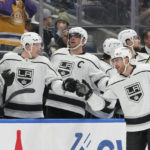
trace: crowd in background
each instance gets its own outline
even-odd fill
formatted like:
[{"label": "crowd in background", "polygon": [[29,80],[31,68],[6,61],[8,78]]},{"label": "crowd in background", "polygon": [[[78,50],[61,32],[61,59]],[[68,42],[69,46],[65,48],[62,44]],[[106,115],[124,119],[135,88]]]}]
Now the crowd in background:
[{"label": "crowd in background", "polygon": [[[39,16],[36,5],[30,0],[0,0],[0,51],[11,51],[5,54],[0,63],[0,88],[3,100],[2,105],[3,112],[2,117],[7,118],[125,118],[127,125],[127,150],[144,150],[147,143],[149,143],[149,110],[150,106],[149,99],[149,93],[150,69],[149,65],[150,61],[150,29],[146,29],[142,31],[142,40],[135,30],[128,28],[124,28],[117,33],[117,38],[112,37],[106,38],[103,42],[103,55],[101,59],[92,54],[86,52],[96,52],[94,44],[87,40],[93,38],[83,27],[71,27],[69,12],[74,13],[71,8],[76,7],[77,1],[63,1],[63,8],[70,7],[70,10],[60,9],[58,14],[55,17],[50,10],[46,8],[43,9],[43,40],[39,34],[39,22],[37,18]],[[93,23],[100,24],[113,24],[116,22],[120,24],[128,23],[130,17],[130,6],[128,0],[121,0],[117,2],[118,10],[116,13],[116,5],[113,5],[113,0],[105,1],[94,1],[86,0],[82,1],[84,18]],[[148,23],[149,19],[149,10],[143,10],[143,7],[149,7],[149,1],[139,1],[140,21]],[[60,0],[58,0],[58,7],[62,7]],[[144,43],[144,47],[141,46],[141,39]],[[115,13],[112,17],[111,12]],[[48,3],[54,1],[45,1]],[[125,6],[123,10],[121,5]],[[99,15],[96,15],[100,12],[103,12]],[[22,96],[26,93],[30,94]],[[8,98],[11,97],[11,102]],[[8,99],[10,101],[4,102]],[[54,26],[52,29],[52,23]]]}]

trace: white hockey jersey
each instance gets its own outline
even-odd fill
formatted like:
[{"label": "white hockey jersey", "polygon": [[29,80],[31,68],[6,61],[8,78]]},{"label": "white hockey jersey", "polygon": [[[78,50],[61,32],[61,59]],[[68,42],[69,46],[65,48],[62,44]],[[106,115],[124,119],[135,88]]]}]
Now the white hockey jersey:
[{"label": "white hockey jersey", "polygon": [[110,77],[111,77],[117,73],[117,71],[114,67],[107,63],[102,60],[99,60],[99,68],[103,71]]},{"label": "white hockey jersey", "polygon": [[[96,62],[97,66],[98,64],[99,69],[103,71],[107,76],[111,77],[117,73],[117,70],[111,66],[111,65],[107,63],[102,60],[101,60],[96,57],[95,56],[93,60],[92,58],[92,61]],[[87,112],[88,112],[94,116],[94,118],[112,118],[112,117],[114,113],[112,110],[112,113],[110,113],[102,111],[94,111],[87,103],[86,108]],[[94,89],[93,88],[94,92],[98,95],[101,96],[100,92],[96,89],[98,88],[94,88],[96,87],[93,85]]]},{"label": "white hockey jersey", "polygon": [[[66,79],[70,77],[80,81],[81,83],[83,79],[90,84],[93,88],[97,88],[97,90],[105,90],[106,84],[106,83],[108,80],[108,78],[105,73],[100,70],[99,68],[99,64],[95,61],[94,60],[98,59],[97,57],[91,54],[87,53],[82,54],[78,55],[71,55],[68,49],[69,48],[63,48],[58,50],[52,55],[51,60],[51,61],[55,69],[59,72],[63,79]],[[81,98],[78,97],[73,93],[66,92],[65,94],[67,98],[69,98],[70,99],[65,101],[65,99],[64,98],[56,97],[57,101],[53,95],[53,99],[51,99],[49,98],[46,103],[46,105],[71,111],[81,114],[83,117],[85,114],[85,109],[86,101]]]},{"label": "white hockey jersey", "polygon": [[130,63],[133,64],[146,63],[148,60],[150,56],[148,54],[144,53],[136,52],[135,58],[130,60]]},{"label": "white hockey jersey", "polygon": [[116,99],[119,99],[125,118],[127,125],[127,131],[133,132],[148,129],[150,128],[150,91],[149,93],[150,85],[150,68],[149,64],[140,64],[136,66],[135,67],[135,68],[131,74],[130,76],[126,77],[122,75],[117,74],[109,80],[108,88],[106,92],[105,92],[103,96],[106,101],[111,104],[109,108],[113,109],[114,108]]},{"label": "white hockey jersey", "polygon": [[43,92],[45,85],[51,84],[53,81],[60,80],[61,76],[55,71],[51,65],[49,60],[46,57],[42,56],[38,56],[37,58],[31,59],[25,59],[18,54],[16,53],[10,52],[6,54],[5,54],[3,58],[0,62],[0,71],[2,72],[3,70],[10,69],[14,72],[15,72],[15,77],[14,81],[12,85],[7,87],[6,98],[5,97],[6,101],[10,95],[16,91],[22,89],[31,88],[35,90],[35,92],[33,93],[26,93],[15,96],[6,106],[4,110],[6,116],[14,117],[19,118],[43,118],[42,100],[43,96]]}]

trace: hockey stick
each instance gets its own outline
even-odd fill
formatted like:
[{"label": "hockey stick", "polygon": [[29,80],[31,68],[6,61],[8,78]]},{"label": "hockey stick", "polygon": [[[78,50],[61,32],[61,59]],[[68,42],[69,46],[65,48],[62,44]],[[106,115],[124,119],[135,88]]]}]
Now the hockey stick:
[{"label": "hockey stick", "polygon": [[23,89],[13,92],[5,102],[5,103],[0,106],[2,108],[4,108],[12,99],[13,98],[18,95],[28,93],[34,93],[35,91],[35,89],[31,88],[25,88],[27,89]]}]

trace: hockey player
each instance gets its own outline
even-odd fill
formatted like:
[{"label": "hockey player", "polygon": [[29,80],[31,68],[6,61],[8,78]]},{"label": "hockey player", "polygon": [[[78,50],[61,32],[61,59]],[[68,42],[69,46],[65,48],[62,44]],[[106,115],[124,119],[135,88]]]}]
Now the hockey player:
[{"label": "hockey player", "polygon": [[[86,44],[88,36],[86,30],[80,27],[74,27],[69,30],[68,41],[68,48],[63,48],[58,50],[52,55],[51,60],[51,61],[53,65],[57,70],[60,74],[64,80],[71,77],[81,82],[82,82],[83,79],[87,81],[93,88],[97,89],[97,91],[104,91],[106,87],[106,85],[108,81],[108,77],[99,68],[99,61],[97,57],[91,54],[83,52],[83,45]],[[46,106],[46,117],[49,118],[62,118],[60,117],[69,118],[81,118],[85,117],[85,107],[87,103],[86,101],[82,99],[77,97],[74,93],[71,94],[66,92],[65,94],[66,98],[55,95],[53,93],[49,94],[49,98],[47,99]]]},{"label": "hockey player", "polygon": [[15,47],[17,46],[21,46],[20,39],[25,30],[25,21],[30,18],[35,14],[37,10],[35,5],[34,4],[31,0],[0,0],[0,49],[3,50],[11,50]]},{"label": "hockey player", "polygon": [[136,32],[137,31],[135,31],[132,29],[126,29],[122,31],[118,34],[118,40],[120,40],[123,44],[124,46],[129,48],[132,54],[132,58],[131,63],[146,63],[149,57],[149,55],[142,53],[140,53],[140,48],[141,50],[140,44],[140,40]]},{"label": "hockey player", "polygon": [[[63,94],[65,89],[66,90],[73,89],[72,84],[75,81],[72,79],[70,79],[63,82],[61,77],[53,68],[50,62],[47,58],[43,56],[39,56],[39,54],[41,46],[41,42],[42,42],[41,38],[37,33],[31,32],[27,32],[22,35],[21,40],[23,50],[21,54],[10,52],[6,54],[5,54],[0,63],[0,69],[1,73],[4,70],[11,69],[14,73],[15,71],[15,79],[12,85],[7,87],[6,91],[5,95],[6,93],[5,99],[7,100],[4,108],[5,118],[43,118],[42,99],[45,85],[50,89],[58,94]],[[9,104],[8,102],[9,99]]]},{"label": "hockey player", "polygon": [[114,66],[117,70],[118,74],[117,74],[109,80],[108,89],[104,94],[103,96],[107,103],[111,103],[111,104],[107,105],[113,109],[114,104],[117,99],[119,99],[125,118],[127,125],[127,150],[145,150],[146,144],[150,145],[150,139],[149,141],[150,131],[150,117],[149,119],[150,111],[150,104],[149,100],[150,94],[149,90],[150,88],[150,68],[149,64],[145,64],[131,65],[130,62],[132,56],[130,52],[127,48],[122,47],[115,50],[114,57],[113,55],[112,61]]},{"label": "hockey player", "polygon": [[[127,126],[127,150],[145,150],[147,143],[150,150],[150,138],[149,140],[150,134],[150,104],[149,100],[150,94],[149,90],[150,88],[150,68],[149,64],[145,64],[131,65],[130,62],[132,56],[131,53],[128,48],[123,47],[115,50],[114,55],[112,59],[112,62],[118,73],[109,80],[108,87],[103,96],[105,100],[105,106],[103,109],[107,110],[107,112],[112,112],[115,106],[117,98],[118,99],[119,99],[125,118]],[[87,83],[85,86],[87,87]]]},{"label": "hockey player", "polygon": [[115,72],[116,74],[116,70],[112,67],[111,61],[111,57],[113,54],[116,48],[123,47],[123,45],[118,39],[112,38],[108,38],[104,41],[103,45],[103,49],[104,51],[103,60],[108,64],[103,67],[105,69],[104,73],[105,71],[110,77],[114,75]]},{"label": "hockey player", "polygon": [[[103,59],[99,61],[99,65],[100,69],[106,73],[109,77],[111,77],[117,72],[115,68],[112,66],[111,61],[111,56],[114,52],[116,48],[121,47],[123,46],[122,41],[121,43],[118,39],[112,38],[108,38],[104,41],[103,46],[104,54],[102,58]],[[87,108],[87,116],[91,118],[112,118],[110,117],[114,116],[114,112],[110,114],[110,113],[105,112],[101,111],[93,111],[87,104],[86,110]],[[119,108],[119,104],[118,104],[115,110],[116,113],[119,110],[117,109],[121,110]],[[118,116],[118,112],[117,114],[117,116],[115,112],[115,118],[116,117]],[[95,92],[97,92],[96,90]],[[101,93],[102,95],[102,92]]]},{"label": "hockey player", "polygon": [[[113,38],[108,38],[104,41],[103,46],[104,53],[103,58],[106,63],[107,63],[107,67],[106,68],[106,64],[104,68],[107,69],[106,72],[110,77],[111,77],[117,73],[117,71],[113,66],[111,62],[111,57],[113,56],[115,49],[120,48],[118,47],[123,47],[123,46],[122,42],[117,39]],[[123,113],[120,107],[119,101],[117,101],[117,103],[115,107],[115,111],[113,117],[117,118],[121,118],[119,117],[123,118]],[[112,115],[109,115],[109,113],[105,113],[105,115],[104,116],[108,118]],[[103,117],[100,114],[101,118]]]}]

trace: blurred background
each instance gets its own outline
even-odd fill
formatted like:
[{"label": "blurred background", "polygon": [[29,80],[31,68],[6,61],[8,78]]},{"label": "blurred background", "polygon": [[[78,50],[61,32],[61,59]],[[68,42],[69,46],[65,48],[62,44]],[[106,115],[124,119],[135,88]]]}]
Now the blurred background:
[{"label": "blurred background", "polygon": [[31,18],[41,23],[39,25],[40,34],[42,35],[43,24],[40,22],[42,22],[43,12],[43,8],[46,8],[50,10],[52,14],[53,18],[52,25],[47,30],[51,30],[55,27],[55,23],[58,16],[59,11],[63,9],[67,12],[69,17],[70,27],[75,26],[80,26],[85,28],[88,32],[89,36],[87,45],[87,51],[94,53],[100,54],[103,53],[102,45],[105,39],[109,37],[117,37],[117,34],[122,30],[126,28],[130,28],[135,29],[140,36],[141,36],[142,33],[144,29],[148,28],[150,23],[150,1],[148,0],[32,0],[36,5],[38,7],[38,11],[36,14],[35,18]]}]

